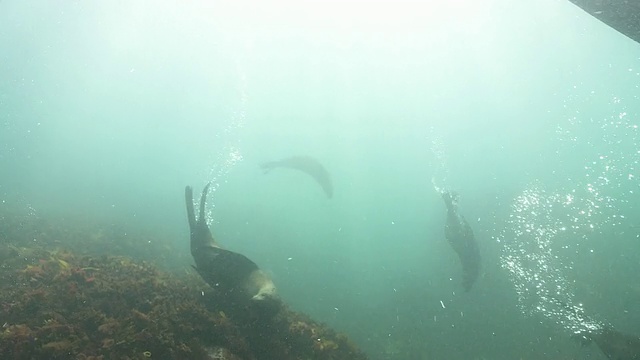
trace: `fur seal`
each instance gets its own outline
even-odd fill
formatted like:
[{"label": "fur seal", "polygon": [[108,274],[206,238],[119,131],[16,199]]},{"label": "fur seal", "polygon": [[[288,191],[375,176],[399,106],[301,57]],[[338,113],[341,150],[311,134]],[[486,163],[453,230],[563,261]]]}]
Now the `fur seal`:
[{"label": "fur seal", "polygon": [[195,269],[210,286],[221,290],[226,294],[240,300],[262,301],[276,298],[276,288],[270,277],[264,272],[251,260],[244,255],[221,248],[215,241],[206,220],[205,213],[206,197],[210,184],[207,184],[202,192],[199,207],[199,218],[195,217],[192,188],[188,186],[185,189],[185,196],[190,233],[190,249],[196,264]]},{"label": "fur seal", "polygon": [[323,165],[317,160],[308,156],[295,156],[280,160],[267,162],[260,165],[265,174],[275,168],[287,168],[299,170],[311,176],[322,188],[328,198],[332,198],[333,194],[333,187],[329,173]]},{"label": "fur seal", "polygon": [[617,360],[640,360],[640,337],[633,335],[623,333],[616,330],[610,326],[606,327],[593,333],[584,334],[580,334],[583,340],[587,340],[583,344],[593,341],[601,351],[608,359]]},{"label": "fur seal", "polygon": [[462,264],[463,270],[463,286],[465,291],[469,291],[479,275],[481,258],[480,257],[479,249],[472,230],[465,218],[458,212],[458,193],[445,191],[442,196],[447,208],[447,217],[445,227],[445,236],[447,240],[457,254]]}]

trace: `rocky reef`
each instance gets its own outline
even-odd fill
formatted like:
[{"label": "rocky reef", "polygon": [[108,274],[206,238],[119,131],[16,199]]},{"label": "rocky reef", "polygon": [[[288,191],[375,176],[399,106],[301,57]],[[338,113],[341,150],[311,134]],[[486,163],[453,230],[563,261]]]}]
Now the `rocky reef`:
[{"label": "rocky reef", "polygon": [[196,273],[190,270],[173,273],[160,268],[151,262],[122,256],[92,254],[86,250],[95,242],[104,241],[104,236],[97,238],[87,225],[74,229],[61,229],[59,223],[43,221],[37,217],[2,214],[0,220],[0,358],[10,359],[244,359],[248,360],[291,359],[355,360],[367,358],[347,337],[289,308],[283,303],[268,309],[232,302],[204,283]]}]

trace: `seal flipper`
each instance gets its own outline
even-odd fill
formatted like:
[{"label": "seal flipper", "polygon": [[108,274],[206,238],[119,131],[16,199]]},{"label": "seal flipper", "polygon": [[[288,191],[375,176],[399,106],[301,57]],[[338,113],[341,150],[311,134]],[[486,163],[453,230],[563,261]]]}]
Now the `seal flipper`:
[{"label": "seal flipper", "polygon": [[185,189],[185,199],[186,203],[188,220],[190,229],[191,251],[192,255],[205,247],[217,247],[206,221],[205,210],[206,197],[210,184],[210,183],[204,187],[201,197],[199,207],[199,217],[196,218],[194,209],[193,196],[193,191],[191,187],[187,186]]},{"label": "seal flipper", "polygon": [[192,230],[196,225],[196,220],[194,211],[193,198],[193,191],[191,187],[186,185],[185,190],[185,198],[187,211],[188,219],[190,230]]},{"label": "seal flipper", "polygon": [[202,192],[200,201],[199,210],[199,222],[204,222],[206,226],[205,214],[205,211],[206,197],[208,193],[209,188],[211,184],[211,182],[207,183]]}]

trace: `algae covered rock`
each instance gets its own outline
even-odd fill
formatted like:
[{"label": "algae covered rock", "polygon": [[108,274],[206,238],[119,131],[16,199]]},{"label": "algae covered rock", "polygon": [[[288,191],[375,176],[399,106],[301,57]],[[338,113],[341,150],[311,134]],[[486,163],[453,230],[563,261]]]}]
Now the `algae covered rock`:
[{"label": "algae covered rock", "polygon": [[79,254],[65,249],[65,243],[76,244],[91,238],[82,231],[54,229],[45,221],[27,225],[22,217],[19,223],[26,232],[42,234],[68,234],[69,239],[56,237],[56,241],[29,241],[30,235],[20,235],[19,228],[12,228],[5,215],[2,231],[0,278],[0,359],[257,359],[344,359],[355,360],[367,358],[347,338],[299,313],[292,311],[282,301],[267,309],[228,299],[204,283],[194,271],[183,271],[178,275],[161,270],[154,264],[121,256]]}]

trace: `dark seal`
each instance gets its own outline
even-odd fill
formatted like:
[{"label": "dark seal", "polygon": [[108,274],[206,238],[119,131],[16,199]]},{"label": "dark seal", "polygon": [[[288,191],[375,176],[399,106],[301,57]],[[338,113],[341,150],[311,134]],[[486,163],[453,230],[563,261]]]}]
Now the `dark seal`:
[{"label": "dark seal", "polygon": [[261,167],[265,174],[276,168],[288,168],[298,170],[305,173],[313,178],[322,188],[327,198],[332,198],[333,194],[333,186],[329,172],[326,169],[318,160],[308,156],[296,156],[276,161],[272,161],[261,164]]},{"label": "dark seal", "polygon": [[584,347],[594,342],[607,359],[616,360],[640,360],[640,336],[620,332],[609,325],[604,325],[603,327],[592,330],[585,330],[574,333],[573,338],[579,341]]},{"label": "dark seal", "polygon": [[447,208],[447,217],[445,227],[445,236],[447,240],[457,254],[462,264],[463,270],[463,286],[465,291],[469,291],[477,279],[479,274],[481,260],[478,246],[471,228],[467,221],[458,211],[458,194],[454,192],[443,192],[442,196]]},{"label": "dark seal", "polygon": [[199,218],[195,216],[192,187],[185,187],[185,196],[190,232],[190,244],[191,252],[196,264],[195,269],[206,282],[212,287],[222,291],[227,295],[239,300],[250,300],[254,301],[271,300],[276,299],[276,289],[270,277],[260,269],[252,260],[241,254],[221,248],[215,241],[206,222],[205,211],[206,196],[209,188],[209,183],[203,190],[200,201]]}]

